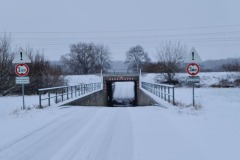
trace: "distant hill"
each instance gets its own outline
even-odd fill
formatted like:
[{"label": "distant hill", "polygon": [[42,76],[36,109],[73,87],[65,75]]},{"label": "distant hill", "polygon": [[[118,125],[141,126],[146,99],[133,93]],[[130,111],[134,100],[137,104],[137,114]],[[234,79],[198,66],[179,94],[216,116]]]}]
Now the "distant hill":
[{"label": "distant hill", "polygon": [[[114,70],[127,70],[128,69],[128,65],[126,64],[122,61],[112,61],[111,65],[111,69]],[[49,62],[53,65],[60,66],[63,70],[65,73],[66,69],[66,68],[64,64],[60,61],[51,61]]]},{"label": "distant hill", "polygon": [[201,66],[205,69],[210,69],[214,71],[218,70],[222,65],[226,64],[231,63],[236,60],[240,63],[240,58],[228,58],[228,59],[212,60],[208,60],[201,63]]},{"label": "distant hill", "polygon": [[[212,60],[208,60],[204,61],[200,64],[202,69],[215,71],[219,71],[219,70],[223,64],[227,64],[232,62],[236,60],[240,63],[240,58],[228,58],[228,59]],[[112,66],[111,69],[118,70],[126,70],[128,69],[128,65],[126,64],[122,61],[112,61],[111,66]],[[58,61],[51,61],[51,64],[55,65],[59,65],[60,66],[64,69],[64,64],[62,62]],[[182,67],[185,68],[185,65]]]}]

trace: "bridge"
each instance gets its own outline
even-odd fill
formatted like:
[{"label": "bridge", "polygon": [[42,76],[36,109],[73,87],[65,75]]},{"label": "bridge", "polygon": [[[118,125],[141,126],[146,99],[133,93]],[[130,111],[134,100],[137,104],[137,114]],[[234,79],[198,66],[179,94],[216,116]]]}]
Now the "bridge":
[{"label": "bridge", "polygon": [[[39,95],[39,104],[40,108],[53,105],[66,105],[89,106],[107,106],[111,107],[120,106],[147,106],[151,105],[156,104],[156,102],[149,93],[151,93],[158,97],[167,101],[174,104],[174,86],[170,85],[151,83],[146,82],[142,81],[142,76],[141,71],[139,72],[125,71],[125,72],[117,70],[108,70],[100,73],[101,81],[96,83],[88,83],[72,86],[64,86],[49,88],[38,89]],[[134,94],[133,98],[121,100],[114,98],[115,84],[120,82],[131,82],[133,88]]]}]

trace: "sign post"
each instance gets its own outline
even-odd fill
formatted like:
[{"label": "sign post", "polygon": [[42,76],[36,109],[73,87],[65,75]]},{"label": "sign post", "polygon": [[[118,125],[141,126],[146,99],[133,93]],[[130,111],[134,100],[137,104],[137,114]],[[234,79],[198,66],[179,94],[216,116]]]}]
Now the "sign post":
[{"label": "sign post", "polygon": [[25,109],[25,105],[24,92],[24,84],[29,84],[29,77],[25,77],[29,72],[29,68],[27,64],[17,64],[15,68],[15,70],[16,74],[20,77],[16,77],[16,84],[22,84],[22,93],[23,101],[23,105],[22,109]]},{"label": "sign post", "polygon": [[24,63],[31,63],[31,61],[28,56],[22,48],[20,48],[19,52],[16,53],[12,62],[12,63],[16,63],[17,65],[15,67],[15,73],[20,77],[16,77],[16,84],[21,84],[22,86],[22,93],[23,101],[23,105],[21,109],[25,109],[25,105],[24,92],[24,84],[28,84],[30,83],[30,79],[29,77],[25,77],[27,76],[29,72],[29,68],[27,64]]},{"label": "sign post", "polygon": [[24,91],[24,84],[22,84],[22,95],[23,101],[23,105],[22,109],[24,110],[25,108],[25,104]]},{"label": "sign post", "polygon": [[188,65],[186,69],[187,73],[191,75],[187,80],[188,82],[192,83],[193,87],[193,106],[195,106],[195,93],[194,86],[195,88],[195,83],[199,83],[198,80],[200,81],[199,77],[194,78],[196,77],[195,76],[199,73],[200,69],[199,65],[195,63],[192,63],[188,64]]},{"label": "sign post", "polygon": [[187,73],[190,75],[187,80],[188,83],[192,83],[193,88],[192,92],[193,90],[193,106],[195,106],[195,83],[199,83],[200,81],[199,75],[198,77],[197,75],[200,71],[200,66],[196,63],[200,63],[201,61],[201,60],[200,56],[199,56],[194,48],[192,48],[190,53],[187,57],[184,62],[187,63],[189,63],[186,68]]}]

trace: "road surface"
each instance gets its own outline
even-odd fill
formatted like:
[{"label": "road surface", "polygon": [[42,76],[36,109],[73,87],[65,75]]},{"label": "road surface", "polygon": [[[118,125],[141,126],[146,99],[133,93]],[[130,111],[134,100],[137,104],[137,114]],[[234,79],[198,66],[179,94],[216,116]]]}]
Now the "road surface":
[{"label": "road surface", "polygon": [[76,107],[74,110],[64,115],[59,117],[25,136],[9,144],[3,148],[0,148],[0,159],[3,160],[69,160],[67,159],[76,160],[95,160],[93,159],[104,160],[131,159],[133,151],[132,134],[130,116],[128,112],[122,108],[116,109],[111,109],[104,107],[91,107],[82,109]]},{"label": "road surface", "polygon": [[[0,145],[0,160],[148,160],[157,160],[161,159],[170,160],[186,160],[190,159],[199,160],[210,160],[214,159],[223,160],[229,159],[234,160],[239,160],[240,157],[239,150],[240,145],[238,121],[233,120],[233,117],[225,118],[221,121],[218,119],[196,112],[192,116],[191,112],[177,112],[174,110],[156,106],[140,107],[94,107],[67,106],[54,109],[54,118],[46,120],[46,116],[40,119],[45,123],[33,123],[37,126],[31,131],[27,130],[25,135],[13,138],[11,142]],[[4,127],[9,134],[11,130],[7,131],[8,127],[0,126],[1,131]],[[21,118],[11,119],[16,122]],[[34,120],[37,116],[27,119]],[[47,109],[42,111],[47,113]]]}]

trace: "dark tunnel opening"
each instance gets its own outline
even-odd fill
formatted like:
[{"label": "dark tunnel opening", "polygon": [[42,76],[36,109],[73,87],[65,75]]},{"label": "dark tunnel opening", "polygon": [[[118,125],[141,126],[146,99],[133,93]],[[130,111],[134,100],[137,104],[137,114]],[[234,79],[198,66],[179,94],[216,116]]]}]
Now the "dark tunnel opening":
[{"label": "dark tunnel opening", "polygon": [[107,105],[113,107],[130,107],[137,106],[137,91],[138,81],[108,81],[106,82],[107,96]]}]

